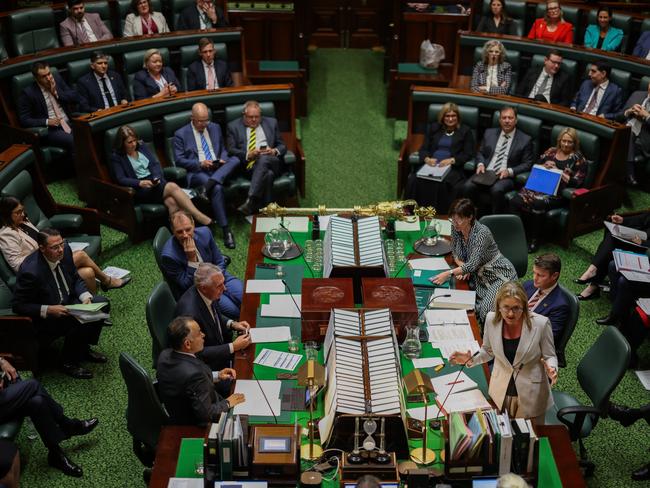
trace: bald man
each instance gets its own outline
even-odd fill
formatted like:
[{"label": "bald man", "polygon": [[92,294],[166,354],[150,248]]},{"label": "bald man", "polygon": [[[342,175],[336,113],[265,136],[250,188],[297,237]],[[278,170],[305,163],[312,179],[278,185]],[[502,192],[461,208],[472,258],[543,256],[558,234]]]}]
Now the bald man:
[{"label": "bald man", "polygon": [[223,230],[224,245],[228,248],[235,248],[235,242],[234,237],[228,226],[223,190],[223,185],[240,163],[237,157],[228,155],[219,125],[210,121],[210,114],[207,106],[202,103],[197,103],[192,107],[191,122],[175,131],[173,142],[174,157],[176,165],[185,168],[188,173],[188,182],[191,187],[195,188],[199,196],[209,200],[213,211],[215,221]]}]

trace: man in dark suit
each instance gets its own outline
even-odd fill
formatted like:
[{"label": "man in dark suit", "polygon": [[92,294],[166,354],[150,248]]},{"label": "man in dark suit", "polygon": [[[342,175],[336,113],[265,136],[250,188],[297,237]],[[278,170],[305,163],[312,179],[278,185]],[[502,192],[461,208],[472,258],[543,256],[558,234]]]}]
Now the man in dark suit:
[{"label": "man in dark suit", "polygon": [[622,89],[617,85],[610,81],[609,77],[611,73],[611,66],[602,60],[591,64],[589,71],[589,79],[584,81],[571,104],[570,109],[581,113],[598,116],[609,119],[614,119],[617,113],[621,110],[622,104]]},{"label": "man in dark suit", "polygon": [[[232,355],[237,351],[244,349],[250,345],[251,341],[249,332],[250,326],[246,321],[240,322],[224,317],[219,308],[219,300],[226,288],[224,275],[217,265],[205,262],[200,264],[194,274],[194,285],[187,290],[176,303],[175,316],[190,316],[197,322],[205,336],[205,346],[200,356],[214,371],[231,366]],[[233,330],[239,333],[233,342]]]},{"label": "man in dark suit", "polygon": [[637,156],[641,156],[646,160],[650,160],[650,83],[646,90],[634,91],[625,104],[621,112],[616,115],[615,120],[619,122],[624,123],[631,127],[631,135],[627,158],[627,182],[632,186],[639,185],[635,178],[635,174],[634,161]]},{"label": "man in dark suit", "polygon": [[57,74],[52,74],[48,63],[41,61],[33,64],[31,69],[35,82],[25,88],[19,97],[17,106],[20,125],[25,128],[40,127],[48,127],[48,132],[44,142],[47,144],[65,149],[74,159],[74,143],[70,118],[68,114],[72,112],[73,108],[79,101],[77,93],[68,87],[64,80]]},{"label": "man in dark suit", "polygon": [[181,11],[178,23],[175,30],[202,30],[221,27],[226,27],[228,24],[220,7],[216,6],[213,0],[196,0],[196,4],[188,6]]},{"label": "man in dark suit", "polygon": [[[196,321],[189,317],[178,317],[169,324],[168,335],[171,348],[161,351],[157,365],[158,393],[170,416],[170,423],[178,425],[205,425],[209,422],[217,421],[221,413],[245,401],[244,394],[236,393],[223,400],[216,390],[210,368],[200,359],[195,356],[202,351],[204,344],[204,335]],[[217,381],[235,380],[236,376],[235,369],[226,368],[218,372]]]},{"label": "man in dark suit", "polygon": [[198,52],[201,59],[193,62],[188,66],[187,81],[187,91],[200,90],[205,89],[212,90],[220,88],[233,86],[233,82],[230,71],[226,62],[215,58],[216,53],[212,40],[205,38],[200,38],[198,46]]},{"label": "man in dark suit", "polygon": [[228,155],[219,125],[210,121],[208,107],[202,103],[196,103],[192,108],[191,122],[175,132],[173,140],[173,151],[176,165],[187,169],[190,186],[196,188],[200,196],[210,201],[216,223],[222,228],[223,232],[224,243],[227,248],[235,248],[234,236],[229,228],[223,191],[223,186],[228,177],[234,172],[239,164],[239,160],[235,157]]},{"label": "man in dark suit", "polygon": [[192,216],[184,211],[174,212],[170,219],[173,236],[165,243],[161,255],[161,264],[163,273],[175,297],[179,298],[184,292],[192,286],[195,272],[201,262],[207,262],[217,265],[223,272],[227,288],[219,299],[220,310],[229,318],[238,319],[243,295],[243,284],[239,279],[226,272],[224,258],[217,246],[208,227],[195,228]]},{"label": "man in dark suit", "polygon": [[[97,344],[104,323],[100,320],[82,324],[71,314],[66,305],[82,303],[107,303],[106,298],[99,296],[93,297],[80,277],[74,264],[70,247],[66,245],[58,230],[52,229],[43,229],[38,235],[39,249],[26,258],[18,271],[12,305],[16,314],[32,317],[40,342],[48,343],[59,337],[65,337],[61,355],[61,368],[67,374],[78,379],[89,379],[93,376],[90,371],[80,366],[81,361],[105,363],[108,359],[103,355],[90,349],[89,344]],[[103,310],[108,310],[106,305]]]},{"label": "man in dark suit", "polygon": [[62,406],[52,398],[38,380],[34,379],[22,380],[12,365],[4,359],[0,358],[0,367],[5,378],[0,380],[0,424],[29,416],[44,445],[48,450],[48,464],[60,470],[68,476],[81,477],[83,473],[82,469],[71,460],[67,456],[60,446],[61,442],[73,436],[87,435],[98,425],[97,417],[86,420],[72,419],[66,416]]},{"label": "man in dark suit", "polygon": [[61,39],[64,46],[76,46],[82,44],[104,40],[112,39],[113,35],[103,22],[98,13],[85,13],[84,0],[68,0],[68,12],[69,16],[63,21],[59,25]]},{"label": "man in dark suit", "polygon": [[91,71],[77,80],[77,85],[80,98],[80,110],[83,112],[96,112],[94,111],[110,108],[116,105],[124,105],[128,103],[129,99],[129,95],[119,74],[114,71],[109,70],[108,55],[101,52],[95,52],[91,55],[90,62]]},{"label": "man in dark suit", "polygon": [[489,196],[491,204],[491,210],[493,214],[504,213],[504,195],[514,189],[514,180],[515,176],[530,169],[533,163],[533,149],[531,137],[516,128],[517,120],[516,109],[507,105],[500,110],[499,120],[500,128],[491,128],[486,130],[478,152],[476,156],[476,174],[480,175],[488,171],[494,171],[498,178],[492,185],[488,186],[476,183],[471,177],[464,183],[463,194],[474,201],[475,206],[479,207],[479,199],[483,196]]},{"label": "man in dark suit", "polygon": [[573,92],[572,83],[567,73],[561,69],[562,61],[562,57],[558,50],[551,49],[544,59],[544,64],[541,70],[531,67],[517,87],[517,95],[526,98],[538,100],[543,102],[569,106]]},{"label": "man in dark suit", "polygon": [[528,306],[530,311],[548,317],[551,323],[555,343],[561,335],[570,311],[569,304],[561,290],[558,284],[561,270],[561,261],[558,255],[550,253],[537,256],[534,261],[533,270],[533,280],[526,281],[523,285],[529,299]]},{"label": "man in dark suit", "polygon": [[247,200],[237,209],[247,215],[255,213],[261,208],[272,201],[273,180],[281,173],[283,159],[287,149],[280,133],[277,120],[271,117],[262,117],[261,106],[255,101],[247,101],[244,106],[242,117],[229,123],[227,129],[227,143],[229,154],[236,156],[241,162],[246,174],[252,180]]}]

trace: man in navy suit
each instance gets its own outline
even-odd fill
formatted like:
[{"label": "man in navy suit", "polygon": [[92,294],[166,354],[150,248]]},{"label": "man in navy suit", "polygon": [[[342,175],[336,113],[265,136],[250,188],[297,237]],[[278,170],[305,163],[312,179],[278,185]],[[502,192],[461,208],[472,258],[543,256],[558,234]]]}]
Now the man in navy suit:
[{"label": "man in navy suit", "polygon": [[31,69],[35,82],[25,88],[18,99],[18,114],[20,125],[25,128],[40,127],[48,127],[48,132],[44,142],[48,145],[63,148],[74,159],[74,143],[71,123],[69,114],[79,101],[77,93],[68,87],[64,80],[57,74],[53,74],[47,62],[40,61],[33,64]]},{"label": "man in navy suit", "polygon": [[[205,336],[205,347],[199,356],[215,371],[231,366],[231,360],[234,352],[244,349],[250,345],[251,341],[249,332],[250,326],[246,321],[237,321],[224,317],[219,307],[219,300],[226,289],[225,278],[219,267],[211,263],[204,262],[200,264],[194,274],[194,285],[187,290],[177,302],[174,316],[189,316],[196,320]],[[233,341],[233,330],[240,333]]]},{"label": "man in navy suit", "polygon": [[649,59],[650,55],[650,30],[642,33],[637,42],[633,50],[632,55],[640,57],[645,59]]},{"label": "man in navy suit", "polygon": [[262,207],[271,202],[272,196],[273,181],[280,174],[287,149],[280,133],[277,120],[271,117],[263,117],[259,103],[255,101],[247,101],[244,106],[242,117],[229,123],[227,129],[227,143],[229,154],[237,157],[241,162],[246,175],[251,179],[251,183],[247,200],[237,209],[247,215],[255,213]]},{"label": "man in navy suit", "polygon": [[221,8],[215,5],[213,0],[196,0],[195,5],[189,5],[181,11],[178,23],[175,30],[203,30],[221,27],[225,27],[228,25]]},{"label": "man in navy suit", "polygon": [[208,107],[202,103],[196,103],[192,108],[191,122],[174,132],[173,147],[175,164],[188,170],[188,177],[190,186],[196,188],[200,196],[210,200],[216,223],[222,228],[224,243],[227,248],[235,248],[234,234],[229,230],[223,191],[223,185],[227,179],[239,165],[239,161],[236,157],[228,155],[219,125],[210,121]]},{"label": "man in navy suit", "polygon": [[198,52],[201,59],[193,62],[188,66],[187,81],[187,91],[200,90],[204,89],[213,90],[220,88],[233,86],[233,82],[230,71],[226,62],[215,58],[216,54],[212,40],[205,38],[200,38],[198,46]]},{"label": "man in navy suit", "polygon": [[480,208],[479,199],[487,195],[490,199],[492,214],[504,213],[504,195],[514,189],[514,179],[517,175],[530,169],[533,163],[533,149],[531,137],[516,128],[517,120],[517,112],[513,107],[507,106],[500,110],[499,121],[500,127],[487,129],[481,142],[476,158],[476,174],[480,175],[488,171],[494,171],[498,179],[490,186],[478,184],[471,178],[466,181],[463,186],[463,194],[472,200],[476,206]]},{"label": "man in navy suit", "polygon": [[556,344],[563,331],[570,312],[569,303],[558,285],[561,269],[561,260],[556,254],[548,253],[536,257],[533,266],[533,280],[526,281],[523,285],[529,300],[528,305],[530,311],[548,317],[551,323],[554,339]]},{"label": "man in navy suit", "polygon": [[570,107],[571,110],[586,114],[598,116],[609,119],[614,119],[623,106],[622,89],[617,85],[609,80],[611,72],[611,66],[602,60],[591,64],[589,71],[589,80],[585,80],[580,87],[578,92]]},{"label": "man in navy suit", "polygon": [[101,52],[95,52],[91,55],[90,62],[91,72],[81,77],[77,82],[77,86],[80,97],[80,110],[83,112],[96,112],[94,111],[110,108],[116,105],[124,105],[128,103],[129,99],[128,93],[119,74],[114,71],[109,70],[108,55]]},{"label": "man in navy suit", "polygon": [[[59,231],[54,229],[43,229],[38,235],[39,249],[25,259],[18,271],[12,305],[15,313],[31,317],[36,328],[39,340],[46,344],[59,337],[65,337],[61,355],[61,368],[66,374],[79,379],[87,379],[93,376],[90,371],[80,366],[81,361],[104,363],[108,360],[105,356],[90,349],[90,344],[97,344],[104,323],[99,321],[82,324],[72,316],[66,306],[70,304],[107,302],[106,298],[99,296],[93,297],[80,277],[74,264],[70,247],[66,245]],[[103,311],[109,310],[105,306]]]},{"label": "man in navy suit", "polygon": [[226,272],[224,258],[217,246],[208,227],[195,228],[192,216],[184,211],[177,211],[170,218],[171,227],[174,235],[165,243],[161,255],[161,264],[163,273],[174,295],[177,299],[188,289],[192,286],[195,271],[201,262],[208,262],[216,265],[224,271],[226,289],[219,300],[219,308],[228,317],[236,320],[239,316],[243,292],[243,284],[239,279]]}]

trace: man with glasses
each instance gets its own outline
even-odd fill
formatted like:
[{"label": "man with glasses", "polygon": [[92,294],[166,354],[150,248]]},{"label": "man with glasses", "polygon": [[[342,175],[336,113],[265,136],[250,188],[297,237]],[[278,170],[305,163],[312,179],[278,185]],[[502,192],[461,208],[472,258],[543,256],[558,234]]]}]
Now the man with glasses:
[{"label": "man with glasses", "polygon": [[[67,306],[72,304],[107,303],[107,299],[100,296],[93,296],[88,290],[84,282],[79,276],[73,262],[72,251],[63,239],[59,231],[54,229],[44,229],[37,234],[39,249],[25,259],[18,272],[12,304],[14,313],[31,317],[36,328],[39,342],[46,345],[59,337],[65,337],[60,356],[60,366],[63,372],[76,379],[89,379],[93,377],[92,372],[81,366],[80,362],[107,363],[107,357],[90,349],[90,344],[97,344],[104,321],[100,320],[92,322],[82,323],[72,316]],[[108,313],[108,304],[101,310]]]},{"label": "man with glasses", "polygon": [[208,107],[202,103],[196,103],[192,108],[191,122],[175,132],[173,140],[174,157],[176,165],[187,169],[189,186],[195,188],[200,197],[211,204],[214,218],[218,226],[222,227],[224,244],[227,248],[234,249],[235,245],[234,235],[229,228],[223,191],[223,185],[239,164],[239,160],[233,156],[229,156],[222,136],[221,128],[216,124],[210,121]]},{"label": "man with glasses", "polygon": [[591,64],[589,70],[589,79],[583,82],[572,103],[570,109],[575,112],[596,116],[608,119],[614,119],[623,106],[622,93],[622,89],[616,84],[610,81],[609,77],[611,73],[611,66],[602,60]]},{"label": "man with glasses", "polygon": [[194,61],[188,66],[187,79],[187,91],[200,90],[215,90],[219,88],[234,86],[230,71],[227,64],[224,60],[216,59],[216,52],[212,40],[205,38],[200,38],[198,48],[198,53],[201,59]]},{"label": "man with glasses", "polygon": [[573,85],[572,81],[567,73],[561,69],[563,59],[559,51],[552,49],[545,57],[542,69],[531,67],[517,87],[516,94],[521,97],[538,100],[543,102],[569,106],[572,98],[573,89]]}]

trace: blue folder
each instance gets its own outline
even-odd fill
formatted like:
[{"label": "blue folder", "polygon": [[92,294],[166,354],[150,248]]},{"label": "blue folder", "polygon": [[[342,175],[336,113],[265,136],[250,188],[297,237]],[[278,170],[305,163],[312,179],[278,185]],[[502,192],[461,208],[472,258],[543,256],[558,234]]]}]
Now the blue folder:
[{"label": "blue folder", "polygon": [[531,190],[549,195],[556,195],[561,180],[562,172],[557,170],[549,170],[540,165],[534,165],[526,183],[525,188]]}]

